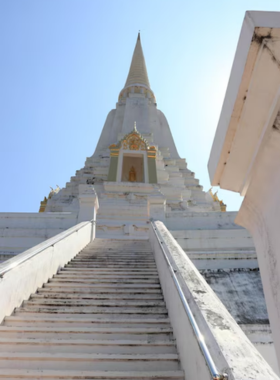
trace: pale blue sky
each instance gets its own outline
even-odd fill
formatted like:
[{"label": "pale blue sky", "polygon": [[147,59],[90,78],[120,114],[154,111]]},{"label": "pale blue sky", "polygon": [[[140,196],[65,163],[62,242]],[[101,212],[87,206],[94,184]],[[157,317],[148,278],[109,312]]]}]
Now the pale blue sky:
[{"label": "pale blue sky", "polygon": [[[207,163],[227,84],[244,15],[246,10],[265,10],[280,11],[280,0],[191,1],[185,0],[143,0],[139,1],[89,0],[0,0],[0,38],[1,56],[0,65],[1,185],[0,212],[36,212],[44,196],[57,184],[61,187],[84,165],[85,158],[93,153],[108,112],[114,107],[127,75],[139,28],[151,86],[157,98],[158,108],[165,113],[172,131],[180,156],[186,158],[189,167],[207,191],[210,187]],[[239,195],[219,190],[219,194],[228,205],[228,210],[237,210],[240,205]]]}]

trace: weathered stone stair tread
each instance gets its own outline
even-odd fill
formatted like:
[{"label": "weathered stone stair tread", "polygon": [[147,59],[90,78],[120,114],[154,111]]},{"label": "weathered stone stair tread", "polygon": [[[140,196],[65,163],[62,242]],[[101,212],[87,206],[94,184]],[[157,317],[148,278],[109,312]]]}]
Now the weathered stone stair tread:
[{"label": "weathered stone stair tread", "polygon": [[159,283],[159,279],[136,279],[130,278],[132,279],[120,278],[110,278],[108,279],[103,277],[102,279],[92,278],[87,279],[87,278],[80,279],[78,278],[65,278],[55,277],[49,280],[50,283],[56,282],[55,283],[60,282],[81,283],[110,283],[108,284],[117,283],[137,283],[141,284],[152,283]]},{"label": "weathered stone stair tread", "polygon": [[[85,273],[93,274],[97,273],[100,274],[104,273],[105,274],[114,274],[112,273],[119,274],[127,274],[127,271],[124,271],[123,268],[119,270],[115,268],[112,269],[108,268],[86,268],[88,267],[83,268],[79,268],[79,267],[75,268],[65,267],[67,268],[62,268],[60,272],[58,273],[64,273],[83,274],[87,274]],[[148,275],[151,274],[156,274],[157,276],[157,271],[153,269],[146,268],[142,268],[134,269],[132,268],[128,271],[131,273]]]},{"label": "weathered stone stair tread", "polygon": [[75,257],[72,261],[77,260],[92,260],[90,259],[97,260],[109,259],[112,260],[134,260],[132,259],[141,260],[149,260],[153,262],[154,258],[152,254],[146,254],[144,255],[139,253],[137,254],[128,253],[126,254],[115,253],[113,254],[108,255],[100,254],[90,254],[84,255],[86,254],[80,254]]},{"label": "weathered stone stair tread", "polygon": [[154,259],[152,256],[147,258],[148,257],[134,256],[135,257],[129,256],[100,256],[92,257],[88,256],[86,257],[77,257],[71,260],[71,262],[84,262],[82,261],[90,262],[94,262],[99,261],[103,263],[103,262],[107,262],[109,261],[114,263],[119,261],[124,262],[122,261],[133,263],[143,262],[154,263]]},{"label": "weathered stone stair tread", "polygon": [[37,339],[15,338],[11,338],[7,339],[3,338],[0,338],[0,344],[12,344],[10,343],[19,344],[35,344],[58,345],[75,345],[98,346],[111,346],[109,345],[116,346],[139,346],[137,345],[144,346],[174,346],[174,341],[170,340],[171,341],[163,341],[157,340],[159,341],[129,340],[92,340],[94,341],[78,339],[74,340],[66,339]]},{"label": "weathered stone stair tread", "polygon": [[118,299],[122,300],[126,299],[127,300],[132,299],[132,300],[136,299],[147,300],[163,300],[162,294],[148,294],[144,293],[140,294],[134,294],[128,293],[130,294],[122,293],[118,294],[114,293],[99,294],[91,293],[66,293],[62,294],[58,292],[56,293],[37,293],[31,295],[31,299],[49,299],[58,300],[63,297],[64,300],[73,299],[114,299],[114,300]]},{"label": "weathered stone stair tread", "polygon": [[102,324],[109,323],[131,323],[136,324],[140,323],[151,324],[165,324],[169,325],[170,321],[168,317],[162,318],[153,318],[155,319],[147,318],[138,318],[132,319],[120,317],[120,318],[104,317],[100,318],[86,317],[82,318],[78,317],[62,317],[58,315],[46,316],[41,316],[41,314],[36,315],[31,317],[29,316],[16,315],[18,314],[5,318],[5,323],[10,322],[16,322],[23,321],[27,323],[35,323],[38,321],[44,321],[68,323],[104,323]]},{"label": "weathered stone stair tread", "polygon": [[92,360],[90,361],[99,360],[109,360],[111,361],[116,360],[120,360],[147,361],[170,360],[178,360],[178,354],[157,354],[153,355],[149,354],[136,354],[138,355],[130,354],[83,354],[75,353],[77,354],[69,353],[65,353],[61,354],[57,353],[37,353],[39,352],[32,353],[32,357],[30,353],[26,353],[18,352],[20,353],[12,352],[0,352],[0,361],[4,359],[9,360],[17,359],[18,360],[23,359],[27,359],[33,361],[37,359],[45,359],[50,358],[53,360],[57,360],[64,359],[73,361],[80,360]]},{"label": "weathered stone stair tread", "polygon": [[[159,279],[158,275],[154,274],[134,274],[136,273],[130,274],[116,274],[110,273],[112,274],[102,273],[97,273],[93,274],[89,273],[83,273],[83,279],[116,279],[120,278],[131,279],[145,279],[143,280],[150,279]],[[59,274],[53,276],[53,278],[65,278],[69,279],[76,278],[80,278],[80,275],[76,273],[76,274],[64,272],[57,273]]]},{"label": "weathered stone stair tread", "polygon": [[[98,268],[99,269],[93,268],[86,268],[88,267],[78,268],[80,267],[73,268],[66,266],[68,267],[61,268],[60,272],[58,273],[63,273],[68,272],[77,274],[80,273],[88,273],[86,272],[93,273],[102,273],[106,274],[106,273],[110,274],[114,273],[121,274],[125,274],[129,273],[123,268],[119,269],[114,268],[112,269],[106,267]],[[132,273],[147,274],[154,274],[158,275],[158,273],[156,269],[146,268],[131,268],[129,272],[130,273],[134,272]]]},{"label": "weathered stone stair tread", "polygon": [[[119,312],[111,313],[113,312],[107,313],[103,313],[102,311],[93,313],[88,312],[86,313],[72,313],[66,310],[65,312],[54,313],[47,309],[44,313],[40,308],[40,313],[39,313],[43,317],[47,317],[55,315],[60,318],[65,319],[63,318],[78,317],[82,319],[85,318],[85,319],[90,318],[103,318],[101,317],[120,319],[125,318],[133,320],[139,318],[159,319],[164,319],[168,316],[167,312],[165,313],[131,313]],[[33,317],[39,314],[37,312],[33,310],[31,312],[30,310],[26,311],[19,308],[15,310],[15,314],[20,316]]]},{"label": "weathered stone stair tread", "polygon": [[28,353],[37,352],[44,353],[42,352],[75,353],[106,354],[176,354],[176,349],[175,342],[171,340],[167,341],[130,340],[105,340],[61,339],[47,339],[37,338],[33,339],[21,338],[9,338],[5,339],[0,339],[0,352],[21,352]]},{"label": "weathered stone stair tread", "polygon": [[[28,305],[30,306],[25,306],[21,308],[22,311],[28,311],[61,313],[73,313],[78,314],[93,313],[122,313],[127,314],[132,313],[141,314],[145,314],[149,313],[154,314],[167,314],[165,307],[159,308],[161,307],[132,307],[128,308],[124,306],[116,307],[112,306],[110,307],[106,306],[102,307],[87,307],[83,306],[79,307],[52,306],[48,306]],[[17,311],[20,309],[15,309]]]},{"label": "weathered stone stair tread", "polygon": [[99,269],[106,268],[106,270],[111,269],[117,270],[121,269],[122,271],[125,267],[126,268],[128,272],[131,269],[143,269],[148,270],[146,269],[151,269],[155,270],[156,269],[155,265],[151,264],[134,264],[136,265],[128,264],[110,264],[92,263],[88,264],[84,263],[70,263],[69,262],[68,267],[72,269],[80,269],[78,268],[85,269]]},{"label": "weathered stone stair tread", "polygon": [[66,287],[54,286],[49,284],[49,286],[38,290],[38,294],[52,293],[56,293],[59,291],[60,293],[67,294],[122,294],[161,294],[159,287],[155,288],[137,288],[133,287],[133,288],[129,287],[128,289],[124,288],[115,288],[117,287],[109,288],[102,288],[92,287],[92,289],[85,287],[77,287],[76,285],[74,289]]},{"label": "weathered stone stair tread", "polygon": [[0,328],[0,379],[89,379],[102,380],[140,379],[144,380],[161,379],[183,379],[185,374],[181,370],[171,326],[160,285],[155,261],[148,242],[103,241],[97,238],[97,242],[92,243],[63,268],[41,288],[19,307],[15,309],[14,314],[6,318]]},{"label": "weathered stone stair tread", "polygon": [[71,287],[72,289],[74,285],[76,290],[77,288],[81,287],[90,288],[112,288],[116,289],[116,287],[120,289],[124,288],[128,288],[132,290],[130,291],[133,292],[135,287],[136,288],[141,288],[145,289],[150,288],[156,288],[160,289],[160,285],[158,284],[149,283],[145,284],[134,283],[133,286],[130,284],[125,284],[120,283],[114,284],[109,283],[99,284],[95,284],[79,283],[75,283],[75,285],[72,284],[67,282],[49,282],[44,285],[45,288],[52,286],[67,287]]},{"label": "weathered stone stair tread", "polygon": [[171,327],[163,327],[159,328],[155,327],[140,328],[130,327],[123,328],[117,327],[110,328],[108,327],[104,328],[96,327],[85,328],[77,327],[47,327],[43,328],[37,327],[26,327],[0,326],[0,333],[9,332],[17,332],[21,333],[26,331],[31,332],[44,332],[49,333],[47,332],[68,333],[84,333],[86,334],[94,332],[98,332],[107,334],[116,333],[120,333],[147,334],[168,333],[172,333]]},{"label": "weathered stone stair tread", "polygon": [[117,307],[126,306],[140,306],[138,307],[147,306],[163,306],[166,304],[162,301],[148,300],[76,300],[58,299],[54,300],[48,299],[33,299],[23,302],[23,305],[29,306],[30,305],[47,305],[54,306],[52,305],[61,306],[69,305],[90,306],[119,306]]},{"label": "weathered stone stair tread", "polygon": [[107,380],[111,379],[116,380],[129,380],[133,379],[144,380],[151,380],[155,379],[158,380],[169,379],[167,380],[177,379],[184,380],[184,373],[182,370],[164,371],[80,371],[58,370],[32,370],[2,369],[0,373],[0,378],[19,379],[23,378],[26,379],[49,379],[53,380],[64,379],[82,379]]}]

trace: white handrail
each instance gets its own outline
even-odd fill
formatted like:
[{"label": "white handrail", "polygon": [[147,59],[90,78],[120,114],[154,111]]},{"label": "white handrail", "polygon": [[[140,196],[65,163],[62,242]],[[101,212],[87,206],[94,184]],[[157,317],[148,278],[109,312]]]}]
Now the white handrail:
[{"label": "white handrail", "polygon": [[0,265],[0,278],[3,278],[4,275],[11,270],[35,256],[47,248],[57,243],[61,240],[74,233],[78,231],[82,228],[89,223],[93,224],[97,223],[93,220],[86,222],[82,222],[66,231],[59,234],[54,237],[48,239],[44,242],[40,244],[37,249],[32,248],[27,250],[13,258],[1,264]]},{"label": "white handrail", "polygon": [[163,253],[165,259],[170,271],[175,285],[184,308],[189,320],[194,332],[201,350],[203,354],[211,374],[213,380],[227,380],[229,376],[225,373],[221,374],[218,370],[207,347],[203,336],[198,326],[184,294],[177,277],[171,264],[162,242],[157,231],[157,229],[154,222],[151,220],[151,224],[156,237]]}]

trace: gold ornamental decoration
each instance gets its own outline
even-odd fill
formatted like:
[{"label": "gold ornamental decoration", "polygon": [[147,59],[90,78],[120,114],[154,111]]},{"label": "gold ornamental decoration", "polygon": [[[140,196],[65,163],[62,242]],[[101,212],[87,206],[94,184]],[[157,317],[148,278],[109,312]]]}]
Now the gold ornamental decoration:
[{"label": "gold ornamental decoration", "polygon": [[136,127],[136,123],[135,121],[133,131],[124,136],[122,140],[121,140],[116,144],[112,144],[109,146],[110,152],[110,156],[113,157],[118,157],[120,149],[127,150],[143,151],[147,151],[148,155],[148,158],[156,158],[156,147],[154,146],[149,146],[148,142],[139,132]]},{"label": "gold ornamental decoration", "polygon": [[147,150],[147,145],[145,141],[139,136],[139,134],[133,132],[122,141],[122,148],[125,150]]}]

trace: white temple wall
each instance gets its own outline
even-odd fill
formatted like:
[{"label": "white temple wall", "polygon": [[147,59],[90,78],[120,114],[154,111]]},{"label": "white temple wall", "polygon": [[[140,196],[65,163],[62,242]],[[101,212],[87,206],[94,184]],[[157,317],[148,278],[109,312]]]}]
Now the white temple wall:
[{"label": "white temple wall", "polygon": [[270,344],[254,343],[254,345],[260,353],[269,364],[278,376],[280,376],[280,372],[277,360],[276,354],[275,347],[273,343]]},{"label": "white temple wall", "polygon": [[114,128],[112,128],[114,120],[115,120],[115,115],[117,111],[116,109],[112,109],[108,114],[103,128],[97,145],[95,151],[94,155],[97,156],[101,153],[102,150],[107,148],[111,144],[115,141],[117,141],[117,137],[118,133]]},{"label": "white temple wall", "polygon": [[[125,135],[131,132],[133,128],[135,120],[137,125],[137,129],[141,134],[146,133],[151,133],[153,130],[153,125],[156,119],[154,116],[154,122],[151,123],[151,119],[150,117],[151,113],[155,114],[156,117],[156,108],[154,104],[149,104],[149,99],[144,97],[144,95],[140,94],[132,94],[134,95],[126,99],[124,119],[121,131],[122,134]],[[150,112],[148,111],[150,107]]]},{"label": "white temple wall", "polygon": [[173,138],[168,122],[165,116],[162,111],[158,110],[157,111],[159,122],[159,126],[158,130],[155,134],[155,140],[159,146],[168,147],[169,147],[169,151],[170,155],[171,158],[180,159]]}]

